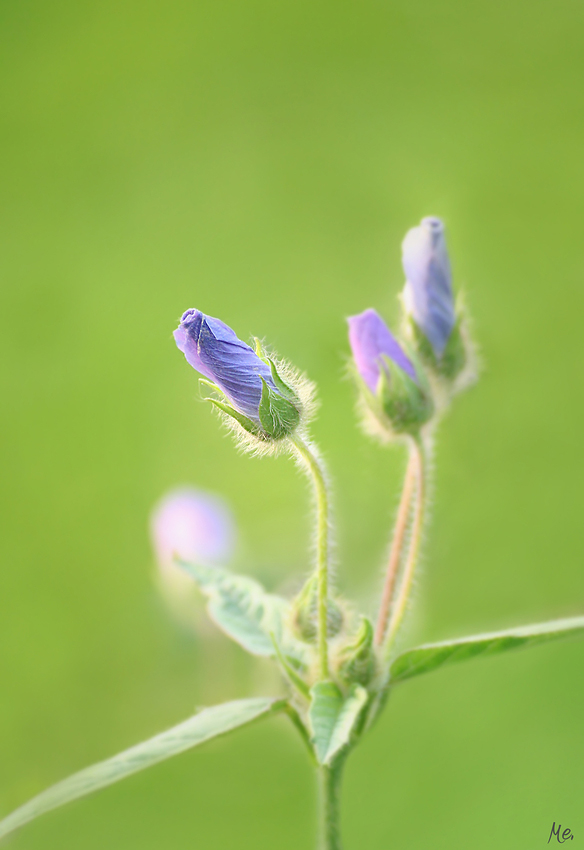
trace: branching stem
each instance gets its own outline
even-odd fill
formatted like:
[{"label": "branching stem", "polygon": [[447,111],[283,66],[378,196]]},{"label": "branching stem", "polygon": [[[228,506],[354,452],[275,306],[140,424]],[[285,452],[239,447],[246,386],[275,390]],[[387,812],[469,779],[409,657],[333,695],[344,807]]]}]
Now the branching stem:
[{"label": "branching stem", "polygon": [[320,680],[326,680],[329,675],[328,646],[327,634],[328,626],[328,579],[329,557],[329,502],[326,482],[322,468],[310,445],[304,442],[297,434],[290,438],[302,461],[308,468],[314,485],[317,509],[317,563],[318,597],[317,619],[318,625],[318,651],[320,666]]},{"label": "branching stem", "polygon": [[416,479],[416,467],[417,463],[414,450],[410,448],[409,458],[404,480],[403,489],[396,519],[383,590],[375,633],[375,645],[382,646],[385,637],[391,604],[393,596],[411,509],[412,496]]}]

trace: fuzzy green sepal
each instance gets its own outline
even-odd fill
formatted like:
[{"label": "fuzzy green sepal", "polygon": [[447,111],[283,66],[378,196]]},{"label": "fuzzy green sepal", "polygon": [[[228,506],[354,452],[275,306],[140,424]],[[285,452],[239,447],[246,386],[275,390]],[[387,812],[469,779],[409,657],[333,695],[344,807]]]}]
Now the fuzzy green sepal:
[{"label": "fuzzy green sepal", "polygon": [[259,416],[262,428],[268,437],[278,440],[291,435],[300,422],[300,411],[288,398],[271,388],[262,377],[262,391],[259,409]]},{"label": "fuzzy green sepal", "polygon": [[413,337],[415,346],[425,365],[437,374],[449,381],[453,381],[463,370],[467,362],[467,354],[463,335],[461,331],[462,317],[459,315],[441,356],[437,357],[428,339],[413,319],[410,317]]},{"label": "fuzzy green sepal", "polygon": [[[237,421],[245,431],[255,436],[261,436],[261,430],[255,422],[248,417],[238,411],[231,405],[226,402],[210,396],[204,396],[203,400],[211,402],[218,410]],[[220,388],[210,381],[201,378],[198,382],[202,385],[207,386],[224,398],[227,398]]]},{"label": "fuzzy green sepal", "polygon": [[416,372],[419,377],[419,382],[415,381],[392,360],[388,357],[383,357],[385,369],[382,367],[376,395],[384,414],[388,418],[395,433],[417,434],[421,426],[430,419],[434,411],[434,406],[429,389],[425,384],[422,370],[417,368]]}]

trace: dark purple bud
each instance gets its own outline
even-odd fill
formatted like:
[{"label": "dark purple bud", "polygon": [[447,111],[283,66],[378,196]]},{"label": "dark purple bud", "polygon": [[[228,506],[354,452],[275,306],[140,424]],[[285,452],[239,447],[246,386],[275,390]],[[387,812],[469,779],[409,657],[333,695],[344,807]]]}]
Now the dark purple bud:
[{"label": "dark purple bud", "polygon": [[383,320],[374,309],[367,309],[363,313],[348,318],[349,330],[349,339],[355,363],[359,373],[371,392],[376,392],[383,365],[383,356],[388,357],[413,380],[417,382],[417,378],[415,368]]},{"label": "dark purple bud", "polygon": [[206,378],[213,382],[225,393],[233,407],[254,421],[259,421],[259,409],[262,393],[262,378],[271,389],[275,389],[270,366],[261,359],[257,355],[249,346],[238,338],[232,329],[218,319],[206,315],[195,309],[190,309],[183,314],[180,324],[174,334],[175,341],[191,366]]},{"label": "dark purple bud", "polygon": [[432,217],[422,219],[419,226],[409,230],[402,244],[402,260],[407,282],[404,294],[407,309],[411,314],[416,324],[430,342],[436,358],[441,358],[456,322],[452,288],[450,264],[444,236],[444,225],[440,219]]}]

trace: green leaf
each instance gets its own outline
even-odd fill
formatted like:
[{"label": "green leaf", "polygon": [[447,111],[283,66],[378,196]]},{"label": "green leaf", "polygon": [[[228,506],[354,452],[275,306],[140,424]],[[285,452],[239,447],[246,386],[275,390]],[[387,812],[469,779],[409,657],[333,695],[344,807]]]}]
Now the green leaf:
[{"label": "green leaf", "polygon": [[305,650],[300,642],[294,639],[285,626],[289,617],[289,603],[281,597],[267,593],[259,583],[250,578],[236,575],[222,568],[206,567],[177,560],[178,564],[192,576],[208,599],[208,610],[211,617],[225,633],[252,654],[270,657],[276,655],[272,634],[285,656],[304,662]]},{"label": "green leaf", "polygon": [[390,667],[390,682],[395,683],[436,669],[444,665],[466,660],[481,655],[491,655],[512,649],[530,646],[571,635],[575,633],[584,631],[584,617],[562,619],[496,632],[481,634],[455,640],[423,645],[407,651],[396,658]]},{"label": "green leaf", "polygon": [[346,746],[350,743],[351,736],[355,729],[357,722],[368,699],[368,694],[366,690],[359,685],[355,685],[349,693],[342,706],[332,733],[324,764],[330,764],[336,755]]},{"label": "green leaf", "polygon": [[317,684],[311,689],[312,701],[309,713],[312,735],[312,739],[319,764],[328,765],[341,750],[350,743],[351,737],[360,714],[368,698],[367,690],[358,685],[353,687],[345,699],[338,687],[332,682],[322,682]]},{"label": "green leaf", "polygon": [[314,747],[319,763],[324,764],[335,725],[341,711],[344,700],[341,691],[333,682],[320,682],[311,688],[312,700],[309,712],[309,717]]},{"label": "green leaf", "polygon": [[51,787],[17,809],[0,822],[0,838],[44,813],[112,784],[130,775],[220,735],[224,734],[258,719],[282,710],[286,707],[286,701],[264,698],[238,700],[203,710],[188,720],[105,761],[96,764],[75,774]]}]

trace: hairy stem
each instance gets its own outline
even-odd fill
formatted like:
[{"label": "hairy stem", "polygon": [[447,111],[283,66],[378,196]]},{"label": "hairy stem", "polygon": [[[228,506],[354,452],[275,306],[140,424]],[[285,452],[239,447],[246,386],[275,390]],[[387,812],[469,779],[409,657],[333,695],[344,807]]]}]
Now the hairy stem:
[{"label": "hairy stem", "polygon": [[413,524],[409,549],[401,583],[388,626],[385,644],[385,653],[388,654],[392,646],[397,633],[402,623],[412,585],[413,578],[420,548],[425,508],[425,471],[424,454],[421,440],[412,441],[412,458],[414,466],[414,475],[416,490]]},{"label": "hairy stem", "polygon": [[416,459],[414,451],[410,449],[409,459],[405,475],[402,493],[397,515],[388,562],[374,639],[377,646],[382,646],[388,625],[389,614],[399,568],[410,513],[412,497],[416,476]]},{"label": "hairy stem", "polygon": [[318,629],[318,650],[320,666],[320,677],[322,681],[329,677],[328,647],[327,633],[328,607],[328,577],[329,555],[329,502],[326,482],[322,468],[317,458],[309,446],[298,435],[290,438],[298,454],[310,473],[314,486],[317,509],[317,563],[318,597],[317,617]]},{"label": "hairy stem", "polygon": [[340,784],[343,766],[342,762],[330,767],[323,766],[319,767],[319,837],[318,850],[342,850],[340,831]]}]

